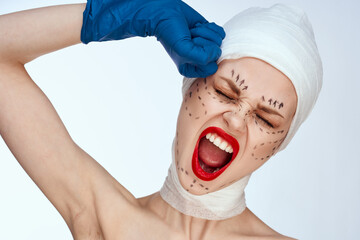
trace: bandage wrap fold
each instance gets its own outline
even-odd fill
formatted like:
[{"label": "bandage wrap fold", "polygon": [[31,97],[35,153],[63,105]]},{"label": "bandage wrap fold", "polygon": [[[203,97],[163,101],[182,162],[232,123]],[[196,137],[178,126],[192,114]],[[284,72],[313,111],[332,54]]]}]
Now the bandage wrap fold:
[{"label": "bandage wrap fold", "polygon": [[[222,54],[218,61],[218,63],[225,59],[238,59],[244,57],[253,57],[264,61],[276,68],[288,77],[292,82],[296,92],[298,101],[296,111],[287,135],[279,149],[283,150],[291,140],[298,129],[308,116],[313,108],[318,97],[322,84],[323,72],[321,59],[317,47],[312,27],[304,11],[299,8],[282,4],[276,4],[269,8],[264,8],[256,7],[250,8],[238,14],[229,20],[224,26],[226,36],[221,45]],[[217,201],[221,196],[221,190],[213,193],[200,196],[203,203],[198,212],[202,209],[203,215],[199,214],[195,217],[209,219],[205,212],[211,211],[216,213],[222,219],[232,217],[234,214],[228,214],[230,208],[233,212],[242,213],[233,209],[237,204],[239,209],[244,209],[245,203],[245,198],[240,198],[243,204],[236,202],[219,211],[212,207],[208,202]],[[234,199],[239,197],[239,191],[243,191],[244,187],[238,182],[246,182],[244,178],[227,187],[227,191],[233,191]],[[182,92],[184,97],[187,91],[195,80],[192,78],[184,78],[183,83]],[[179,201],[188,201],[188,196],[173,198],[168,197],[168,203],[173,206],[177,206]],[[178,188],[182,187],[168,181],[174,181],[174,179],[168,176],[164,184]],[[160,194],[165,195],[163,187]],[[196,201],[200,201],[199,196],[196,196]],[[176,168],[172,165],[169,171]],[[181,194],[181,190],[177,188],[177,192]],[[196,212],[193,210],[187,212]]]}]

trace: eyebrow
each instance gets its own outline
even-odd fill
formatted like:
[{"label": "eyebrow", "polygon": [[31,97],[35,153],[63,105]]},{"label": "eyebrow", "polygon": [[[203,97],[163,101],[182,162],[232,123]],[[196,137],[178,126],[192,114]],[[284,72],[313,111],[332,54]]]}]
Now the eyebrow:
[{"label": "eyebrow", "polygon": [[240,93],[240,90],[233,81],[229,79],[222,76],[220,76],[220,78],[226,81],[229,85],[233,92],[234,91],[239,97]]},{"label": "eyebrow", "polygon": [[[234,82],[234,81],[225,77],[221,76],[220,77],[221,79],[226,81],[229,85],[232,90],[239,96],[240,94],[240,90]],[[283,118],[284,118],[279,112],[273,109],[267,107],[263,105],[259,104],[258,107],[261,110],[267,113],[277,115]]]}]

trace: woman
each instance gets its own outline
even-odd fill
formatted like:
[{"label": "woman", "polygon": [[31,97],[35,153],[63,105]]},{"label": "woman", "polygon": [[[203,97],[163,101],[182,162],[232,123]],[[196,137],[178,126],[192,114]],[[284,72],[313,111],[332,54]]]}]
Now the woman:
[{"label": "woman", "polygon": [[[321,86],[322,73],[321,66],[311,28],[305,16],[300,10],[280,5],[267,9],[250,9],[234,17],[225,27],[227,36],[222,45],[222,53],[216,73],[202,79],[202,70],[196,79],[184,79],[183,100],[179,115],[176,136],[173,143],[173,160],[167,179],[161,191],[137,200],[88,155],[73,142],[47,98],[30,79],[24,68],[25,63],[45,53],[80,42],[79,35],[80,29],[85,29],[82,20],[83,4],[35,10],[2,17],[0,24],[12,33],[12,40],[1,39],[0,96],[0,133],[19,162],[61,214],[69,227],[75,239],[284,239],[288,239],[270,228],[254,215],[246,206],[243,192],[250,175],[280,149],[284,148],[311,110]],[[31,29],[19,29],[18,22],[32,22]],[[33,36],[33,30],[38,28],[46,34]],[[62,37],[45,39],[50,34]],[[25,49],[22,45],[25,39],[29,40]]]}]

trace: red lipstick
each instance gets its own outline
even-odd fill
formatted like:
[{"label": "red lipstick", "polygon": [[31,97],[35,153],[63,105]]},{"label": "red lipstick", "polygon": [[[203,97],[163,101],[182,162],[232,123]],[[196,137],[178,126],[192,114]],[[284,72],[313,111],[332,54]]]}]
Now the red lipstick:
[{"label": "red lipstick", "polygon": [[[223,130],[221,128],[215,127],[212,126],[204,130],[201,134],[196,144],[193,155],[192,162],[192,169],[195,175],[200,179],[205,181],[209,181],[213,180],[222,174],[232,162],[235,158],[237,155],[239,151],[239,145],[237,140],[233,137],[228,134]],[[200,139],[201,139],[209,133],[215,133],[226,141],[232,146],[233,150],[232,156],[230,161],[224,166],[216,172],[212,173],[205,172],[201,167],[199,161],[198,153],[199,143]]]}]

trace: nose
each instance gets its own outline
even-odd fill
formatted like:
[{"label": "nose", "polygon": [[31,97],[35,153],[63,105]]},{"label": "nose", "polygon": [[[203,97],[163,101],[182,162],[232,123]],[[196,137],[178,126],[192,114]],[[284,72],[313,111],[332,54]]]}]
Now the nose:
[{"label": "nose", "polygon": [[246,126],[247,124],[247,120],[250,116],[250,110],[248,106],[244,106],[242,107],[237,107],[223,113],[223,118],[228,128],[236,132],[244,132],[247,130]]}]

